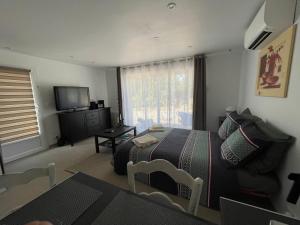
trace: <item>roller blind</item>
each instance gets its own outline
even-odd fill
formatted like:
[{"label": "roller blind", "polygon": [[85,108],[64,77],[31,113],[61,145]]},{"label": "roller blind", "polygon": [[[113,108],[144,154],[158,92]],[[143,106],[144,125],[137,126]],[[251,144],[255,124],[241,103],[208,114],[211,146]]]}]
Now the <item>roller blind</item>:
[{"label": "roller blind", "polygon": [[17,69],[4,67],[0,67],[0,139],[2,143],[6,143],[23,139],[39,135],[39,129],[32,87],[31,83],[30,72],[29,70]]}]

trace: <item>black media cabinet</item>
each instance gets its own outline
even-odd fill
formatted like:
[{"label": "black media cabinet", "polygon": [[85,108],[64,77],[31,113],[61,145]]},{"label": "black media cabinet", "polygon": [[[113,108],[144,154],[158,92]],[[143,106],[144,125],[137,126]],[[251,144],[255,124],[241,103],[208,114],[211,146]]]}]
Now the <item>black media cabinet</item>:
[{"label": "black media cabinet", "polygon": [[58,113],[61,135],[61,141],[64,143],[70,143],[72,146],[76,142],[89,137],[93,136],[101,130],[111,128],[111,119],[110,108],[100,108],[100,109],[65,112]]}]

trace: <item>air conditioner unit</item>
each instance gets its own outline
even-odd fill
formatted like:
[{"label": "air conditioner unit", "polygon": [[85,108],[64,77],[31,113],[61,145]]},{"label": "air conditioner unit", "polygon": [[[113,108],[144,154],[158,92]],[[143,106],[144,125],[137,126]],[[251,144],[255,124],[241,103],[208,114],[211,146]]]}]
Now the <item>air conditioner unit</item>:
[{"label": "air conditioner unit", "polygon": [[253,50],[257,49],[261,49],[275,37],[287,28],[293,24],[294,20],[294,16],[296,8],[296,0],[266,0],[256,15],[254,19],[247,30],[245,34],[244,43],[244,48]]}]

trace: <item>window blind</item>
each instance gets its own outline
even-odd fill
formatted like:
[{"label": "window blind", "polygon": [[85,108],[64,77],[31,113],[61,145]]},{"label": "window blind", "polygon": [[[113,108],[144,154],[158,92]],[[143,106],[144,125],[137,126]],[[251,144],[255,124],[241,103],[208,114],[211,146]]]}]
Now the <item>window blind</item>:
[{"label": "window blind", "polygon": [[29,70],[17,69],[2,67],[0,67],[0,139],[2,143],[6,143],[22,139],[39,135],[39,129],[32,87],[31,83],[30,72]]}]

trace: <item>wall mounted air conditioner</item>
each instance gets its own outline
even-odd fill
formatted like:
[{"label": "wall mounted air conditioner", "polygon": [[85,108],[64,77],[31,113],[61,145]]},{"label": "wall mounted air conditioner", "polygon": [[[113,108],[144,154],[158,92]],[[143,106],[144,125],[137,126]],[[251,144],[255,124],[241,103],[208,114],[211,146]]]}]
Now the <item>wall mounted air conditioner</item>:
[{"label": "wall mounted air conditioner", "polygon": [[245,34],[244,43],[244,48],[253,50],[262,48],[275,37],[283,31],[294,23],[294,16],[296,8],[296,0],[266,0],[256,15],[254,19],[247,30]]}]

